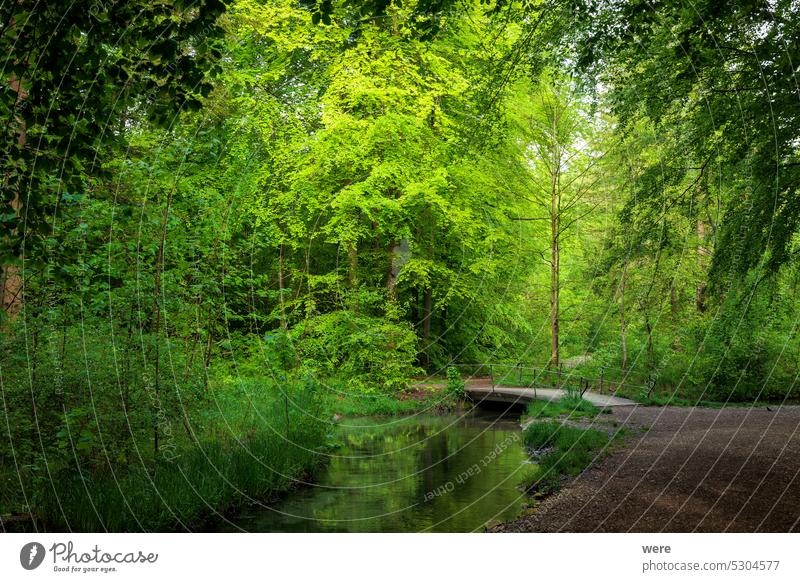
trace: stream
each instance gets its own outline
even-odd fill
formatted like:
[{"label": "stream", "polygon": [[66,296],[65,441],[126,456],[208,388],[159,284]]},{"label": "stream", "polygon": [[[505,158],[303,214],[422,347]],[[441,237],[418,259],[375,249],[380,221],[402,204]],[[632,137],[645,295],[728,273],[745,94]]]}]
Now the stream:
[{"label": "stream", "polygon": [[253,508],[231,519],[227,531],[286,532],[463,532],[480,531],[488,524],[512,519],[519,514],[526,500],[516,487],[521,474],[519,470],[527,460],[521,440],[518,417],[475,409],[465,414],[424,415],[396,418],[352,418],[341,421],[338,439],[341,443],[312,485],[300,488],[275,505]]}]

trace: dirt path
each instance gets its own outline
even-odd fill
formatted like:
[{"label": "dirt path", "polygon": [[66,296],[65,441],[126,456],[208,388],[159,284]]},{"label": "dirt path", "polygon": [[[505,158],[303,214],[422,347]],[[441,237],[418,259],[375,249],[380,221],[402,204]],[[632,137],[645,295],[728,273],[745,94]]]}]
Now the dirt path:
[{"label": "dirt path", "polygon": [[539,506],[535,513],[497,527],[494,531],[579,532],[689,532],[693,531],[716,532],[777,532],[800,531],[800,407],[745,408],[709,409],[631,406],[612,409],[616,420],[631,430],[624,449],[609,456]]}]

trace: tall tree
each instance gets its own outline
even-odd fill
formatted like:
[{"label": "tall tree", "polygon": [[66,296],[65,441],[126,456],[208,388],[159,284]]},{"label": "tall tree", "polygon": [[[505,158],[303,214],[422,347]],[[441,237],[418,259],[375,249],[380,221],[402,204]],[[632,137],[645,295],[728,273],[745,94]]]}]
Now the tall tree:
[{"label": "tall tree", "polygon": [[548,229],[549,258],[543,258],[549,267],[550,366],[557,369],[561,361],[559,351],[562,243],[568,229],[589,212],[583,202],[594,180],[592,172],[596,155],[591,149],[588,139],[586,114],[568,79],[553,77],[547,73],[539,83],[530,106],[518,113],[517,122],[524,133],[522,139],[531,168],[531,182],[533,189],[529,196],[537,209],[544,212]]}]

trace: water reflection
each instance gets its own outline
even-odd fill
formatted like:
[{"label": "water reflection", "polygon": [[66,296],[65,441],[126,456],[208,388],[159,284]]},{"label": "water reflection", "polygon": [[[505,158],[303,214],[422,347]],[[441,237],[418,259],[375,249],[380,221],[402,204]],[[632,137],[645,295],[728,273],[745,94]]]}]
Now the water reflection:
[{"label": "water reflection", "polygon": [[407,532],[430,531],[459,532],[480,530],[487,522],[508,520],[518,514],[524,501],[516,487],[520,466],[526,459],[521,443],[517,419],[477,412],[464,416],[418,416],[401,419],[349,419],[341,425],[342,444],[313,486],[300,489],[278,504],[235,519],[237,526],[249,531],[308,532]]}]

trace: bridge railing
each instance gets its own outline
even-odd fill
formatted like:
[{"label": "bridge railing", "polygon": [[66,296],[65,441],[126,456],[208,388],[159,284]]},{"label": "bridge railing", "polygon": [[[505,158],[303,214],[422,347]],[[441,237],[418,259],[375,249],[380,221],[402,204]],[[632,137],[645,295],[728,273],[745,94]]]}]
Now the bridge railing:
[{"label": "bridge railing", "polygon": [[641,390],[643,386],[650,384],[649,380],[634,372],[605,367],[597,367],[597,373],[593,377],[573,368],[560,367],[556,369],[505,363],[460,363],[451,365],[457,368],[463,376],[474,378],[488,378],[492,385],[520,386],[533,388],[540,387],[557,388],[584,393],[589,389],[601,393],[615,394],[620,391],[628,392]]}]

